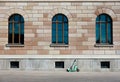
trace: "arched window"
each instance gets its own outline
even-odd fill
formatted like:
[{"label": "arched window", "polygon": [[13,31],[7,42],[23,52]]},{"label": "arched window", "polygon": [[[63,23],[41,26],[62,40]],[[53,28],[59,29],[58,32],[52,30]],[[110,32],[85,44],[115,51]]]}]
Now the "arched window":
[{"label": "arched window", "polygon": [[24,20],[23,16],[22,16],[18,14],[14,14],[10,16],[9,19],[9,20],[8,24],[9,22],[8,26],[9,24],[8,29],[8,44],[19,45],[25,44],[24,43]]},{"label": "arched window", "polygon": [[113,44],[112,30],[112,20],[110,16],[106,14],[99,14],[101,15],[97,16],[96,21],[96,43],[99,44],[104,44],[102,45],[106,44],[104,45],[109,44]]},{"label": "arched window", "polygon": [[52,43],[55,44],[68,44],[68,20],[66,16],[62,14],[56,14],[52,19]]}]

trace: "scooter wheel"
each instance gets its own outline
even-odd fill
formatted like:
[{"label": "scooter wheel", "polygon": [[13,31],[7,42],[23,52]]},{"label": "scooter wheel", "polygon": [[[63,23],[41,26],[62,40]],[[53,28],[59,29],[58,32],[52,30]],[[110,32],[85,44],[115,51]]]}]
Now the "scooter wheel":
[{"label": "scooter wheel", "polygon": [[70,70],[66,69],[67,72],[70,72],[68,71]]},{"label": "scooter wheel", "polygon": [[79,72],[79,69],[77,69],[77,72]]}]

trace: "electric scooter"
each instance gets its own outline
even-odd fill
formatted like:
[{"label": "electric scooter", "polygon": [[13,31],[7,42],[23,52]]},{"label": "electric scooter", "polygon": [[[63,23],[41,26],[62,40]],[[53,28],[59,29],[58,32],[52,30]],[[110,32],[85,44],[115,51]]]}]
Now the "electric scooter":
[{"label": "electric scooter", "polygon": [[65,71],[70,72],[79,72],[78,66],[76,65],[76,61],[78,60],[75,59],[70,67],[71,68],[69,68]]}]

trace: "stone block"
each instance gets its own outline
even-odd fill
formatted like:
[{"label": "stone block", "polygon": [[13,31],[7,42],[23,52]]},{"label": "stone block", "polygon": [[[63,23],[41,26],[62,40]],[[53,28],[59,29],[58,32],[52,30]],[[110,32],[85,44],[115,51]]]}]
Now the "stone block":
[{"label": "stone block", "polygon": [[33,22],[33,25],[39,25],[39,26],[44,24],[42,23],[44,22]]},{"label": "stone block", "polygon": [[77,10],[89,9],[88,8],[87,6],[77,6]]},{"label": "stone block", "polygon": [[37,50],[27,50],[27,54],[30,55],[36,55],[37,54]]},{"label": "stone block", "polygon": [[94,50],[94,55],[100,55],[105,54],[105,51],[103,50]]},{"label": "stone block", "polygon": [[64,2],[63,2],[59,5],[66,6],[70,6],[72,4],[69,2],[70,3],[66,2],[68,3]]},{"label": "stone block", "polygon": [[111,2],[107,2],[104,4],[108,6],[109,5],[114,5],[116,3]]},{"label": "stone block", "polygon": [[77,29],[77,33],[88,33],[88,30],[86,29]]},{"label": "stone block", "polygon": [[38,3],[39,6],[48,6],[50,4],[48,3]]},{"label": "stone block", "polygon": [[46,29],[45,31],[44,29],[44,33],[51,33],[51,29],[49,30]]},{"label": "stone block", "polygon": [[87,14],[77,14],[77,17],[87,17],[89,15]]},{"label": "stone block", "polygon": [[41,6],[33,6],[34,11],[35,10],[39,10],[44,8]]},{"label": "stone block", "polygon": [[23,3],[17,3],[17,6],[20,6],[18,5],[23,6],[27,6],[27,3],[23,2],[25,3],[21,2]]},{"label": "stone block", "polygon": [[0,18],[4,18],[5,16],[5,14],[0,14]]},{"label": "stone block", "polygon": [[82,2],[83,7],[84,6],[89,6],[94,4],[91,2]]},{"label": "stone block", "polygon": [[[27,50],[16,50],[17,54],[22,55],[26,55],[27,54],[31,52],[29,52],[27,53]],[[34,53],[35,53],[35,52],[34,51]]]},{"label": "stone block", "polygon": [[43,17],[43,14],[33,14],[33,17]]},{"label": "stone block", "polygon": [[45,32],[41,29],[37,29],[37,33],[41,33],[40,34]]},{"label": "stone block", "polygon": [[38,42],[38,46],[41,45],[45,46],[46,45],[50,45],[50,42]]},{"label": "stone block", "polygon": [[96,6],[104,6],[104,3],[102,2],[94,2],[93,5]]},{"label": "stone block", "polygon": [[120,55],[120,50],[116,50],[116,54],[119,55]]},{"label": "stone block", "polygon": [[93,55],[93,50],[84,50],[83,49],[82,54],[84,54],[87,55],[85,54],[92,55]]},{"label": "stone block", "polygon": [[33,33],[29,34],[25,34],[25,37],[29,37],[34,38],[35,36],[35,34],[31,34]]},{"label": "stone block", "polygon": [[105,54],[111,55],[115,55],[115,50],[105,50]]},{"label": "stone block", "polygon": [[94,45],[94,42],[90,41],[92,42],[84,42],[86,41],[82,42],[82,45],[89,45],[87,46],[91,45]]},{"label": "stone block", "polygon": [[38,54],[41,55],[48,55],[49,54],[49,50],[47,49],[40,49],[39,51],[38,49]]},{"label": "stone block", "polygon": [[60,54],[71,54],[71,50],[60,50]]}]

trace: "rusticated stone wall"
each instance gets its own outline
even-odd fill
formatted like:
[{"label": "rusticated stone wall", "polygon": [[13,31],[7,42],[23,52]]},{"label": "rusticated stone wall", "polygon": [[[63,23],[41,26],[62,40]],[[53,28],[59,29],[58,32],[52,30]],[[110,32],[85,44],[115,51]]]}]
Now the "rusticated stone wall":
[{"label": "rusticated stone wall", "polygon": [[[120,2],[115,1],[109,2],[111,1],[106,2],[98,1],[100,2],[94,1],[90,2],[84,1],[66,1],[68,2],[60,1],[51,2],[37,1],[17,1],[19,2],[13,1],[9,2],[5,1],[0,1],[0,54],[3,55],[82,55],[119,55],[120,53]],[[105,13],[109,15],[110,15],[113,20],[113,46],[108,46],[104,47],[100,46],[101,47],[97,47],[93,46],[97,43],[95,43],[95,24],[96,18],[100,13]],[[69,43],[68,47],[50,47],[52,34],[52,27],[51,22],[53,15],[60,13],[61,13],[67,16],[69,21]],[[6,44],[8,44],[8,17],[15,13],[17,13],[23,16],[25,21],[24,32],[25,30],[24,36],[25,34],[24,40],[25,38],[24,44],[25,42],[24,47],[7,47]]]}]

